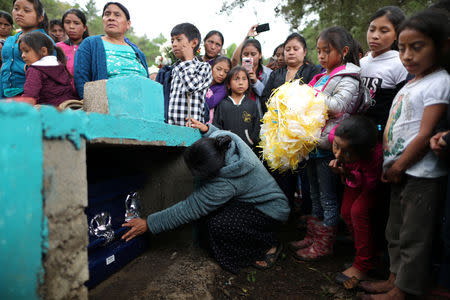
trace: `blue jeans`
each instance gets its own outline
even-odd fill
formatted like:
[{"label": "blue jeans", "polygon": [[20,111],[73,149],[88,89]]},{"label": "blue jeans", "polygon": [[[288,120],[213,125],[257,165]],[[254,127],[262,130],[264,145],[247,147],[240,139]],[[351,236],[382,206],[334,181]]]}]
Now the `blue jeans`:
[{"label": "blue jeans", "polygon": [[322,218],[323,216],[325,226],[336,226],[338,223],[338,207],[336,191],[336,175],[331,170],[328,165],[333,158],[332,155],[324,157],[317,158],[319,157],[310,158],[307,162],[307,173],[310,186],[310,194],[312,209],[312,215],[318,218]]}]

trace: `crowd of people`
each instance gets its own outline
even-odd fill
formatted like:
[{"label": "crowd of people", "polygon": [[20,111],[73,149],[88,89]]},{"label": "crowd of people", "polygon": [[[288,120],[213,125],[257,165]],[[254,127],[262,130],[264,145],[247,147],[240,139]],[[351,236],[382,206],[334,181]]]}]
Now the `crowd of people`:
[{"label": "crowd of people", "polygon": [[[370,18],[367,33],[368,53],[364,53],[349,31],[339,25],[324,29],[317,37],[315,46],[320,65],[315,65],[307,58],[308,48],[305,38],[300,33],[292,33],[274,50],[272,59],[264,66],[261,45],[257,38],[256,24],[252,26],[230,59],[221,55],[225,37],[217,30],[210,31],[203,40],[204,55],[200,56],[201,33],[192,23],[177,24],[170,33],[173,53],[177,61],[160,69],[155,79],[163,87],[165,120],[168,124],[198,128],[204,137],[185,150],[185,161],[196,180],[195,190],[188,198],[145,219],[134,219],[122,225],[131,228],[122,238],[127,241],[148,231],[154,234],[194,221],[212,255],[225,270],[236,273],[243,267],[252,266],[259,269],[268,269],[274,265],[284,246],[277,237],[279,226],[300,209],[300,221],[307,227],[304,238],[287,244],[296,260],[317,261],[332,255],[340,218],[344,221],[354,242],[355,256],[352,265],[337,274],[336,281],[348,288],[359,287],[366,291],[363,299],[403,299],[424,294],[430,286],[431,252],[439,253],[439,284],[450,290],[450,199],[446,194],[450,133],[450,114],[447,108],[450,98],[449,54],[450,50],[448,1],[444,1],[407,18],[399,7],[382,7]],[[41,0],[14,0],[12,15],[0,10],[0,39],[2,47],[1,94],[3,98],[32,97],[37,103],[57,106],[66,100],[83,98],[86,82],[121,76],[151,77],[144,53],[125,36],[131,25],[130,12],[119,2],[107,2],[102,11],[104,35],[89,36],[86,17],[82,11],[74,8],[65,12],[60,20],[48,21]],[[328,118],[315,149],[297,172],[282,174],[269,168],[259,158],[260,121],[267,108],[267,102],[275,89],[298,78],[325,96]],[[390,277],[383,281],[367,280],[388,252]],[[19,31],[11,36],[14,21]],[[303,195],[302,204],[295,195]]]}]

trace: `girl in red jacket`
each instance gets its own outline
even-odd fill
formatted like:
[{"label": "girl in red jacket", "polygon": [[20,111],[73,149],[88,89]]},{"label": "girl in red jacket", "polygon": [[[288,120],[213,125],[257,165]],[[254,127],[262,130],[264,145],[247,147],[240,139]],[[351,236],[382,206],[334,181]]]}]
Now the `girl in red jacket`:
[{"label": "girl in red jacket", "polygon": [[[36,104],[46,104],[56,106],[69,99],[78,99],[74,94],[71,82],[71,77],[65,65],[65,58],[64,54],[60,48],[54,46],[52,41],[46,36],[40,32],[34,31],[24,35],[19,42],[19,46],[22,53],[22,57],[28,68],[26,72],[26,81],[24,85],[23,97],[32,97],[36,99]],[[56,48],[57,57],[53,55]]]}]

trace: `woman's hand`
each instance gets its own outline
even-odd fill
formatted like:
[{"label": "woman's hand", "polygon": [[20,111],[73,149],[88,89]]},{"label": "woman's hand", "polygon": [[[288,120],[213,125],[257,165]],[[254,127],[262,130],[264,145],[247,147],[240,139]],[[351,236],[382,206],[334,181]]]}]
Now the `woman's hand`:
[{"label": "woman's hand", "polygon": [[248,72],[250,79],[251,83],[254,84],[257,82],[258,78],[256,76],[255,72],[252,70],[254,69],[248,71]]},{"label": "woman's hand", "polygon": [[399,167],[397,163],[394,163],[393,165],[382,174],[381,181],[387,183],[392,183],[397,184],[401,182],[403,178],[404,174],[404,170],[400,168]]},{"label": "woman's hand", "polygon": [[447,132],[440,132],[434,135],[430,140],[430,147],[434,152],[437,156],[441,156],[445,154],[445,149],[447,148],[447,144],[443,138],[443,137],[447,135],[450,131],[445,131]]},{"label": "woman's hand", "polygon": [[249,37],[254,37],[258,35],[257,31],[256,33],[256,28],[258,25],[259,24],[255,24],[251,26],[247,34],[246,39]]},{"label": "woman's hand", "polygon": [[126,223],[122,224],[122,227],[130,227],[130,230],[124,234],[121,238],[122,240],[126,240],[127,242],[137,236],[141,235],[149,230],[148,227],[146,220],[141,218],[136,218],[131,220]]},{"label": "woman's hand", "polygon": [[[189,127],[189,126],[193,128],[199,129],[201,133],[205,133],[208,132],[209,128],[209,127],[201,122],[198,121],[192,118],[190,120],[190,125],[189,122],[186,122],[186,126]],[[186,119],[187,121],[187,118]]]}]

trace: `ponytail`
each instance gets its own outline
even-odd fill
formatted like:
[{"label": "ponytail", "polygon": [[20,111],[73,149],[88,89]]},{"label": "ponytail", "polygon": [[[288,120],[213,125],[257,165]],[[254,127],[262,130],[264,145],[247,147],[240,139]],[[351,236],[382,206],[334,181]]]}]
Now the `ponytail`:
[{"label": "ponytail", "polygon": [[222,153],[225,153],[228,149],[232,140],[230,136],[226,135],[222,136],[219,136],[215,138],[215,145],[218,151]]}]

